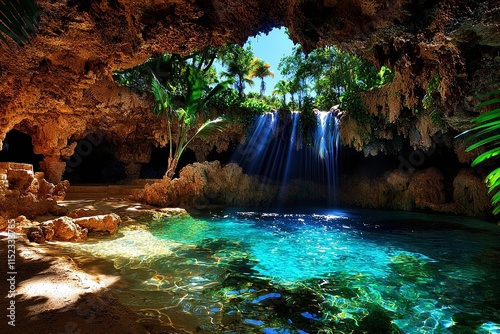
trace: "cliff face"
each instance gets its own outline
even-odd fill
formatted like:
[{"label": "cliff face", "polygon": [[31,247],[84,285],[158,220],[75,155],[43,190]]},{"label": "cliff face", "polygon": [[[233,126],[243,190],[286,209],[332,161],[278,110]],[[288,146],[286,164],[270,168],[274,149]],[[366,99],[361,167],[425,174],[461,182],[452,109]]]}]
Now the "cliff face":
[{"label": "cliff face", "polygon": [[[268,1],[248,0],[222,1],[152,0],[146,1],[124,0],[38,0],[41,11],[39,32],[29,45],[2,47],[0,59],[0,139],[4,139],[7,132],[14,128],[31,135],[35,152],[46,156],[41,167],[51,182],[59,181],[65,167],[64,159],[73,154],[77,141],[90,133],[98,132],[115,145],[117,158],[128,164],[132,171],[135,164],[149,161],[151,144],[158,143],[164,124],[150,114],[150,103],[145,96],[139,96],[112,82],[112,70],[132,67],[143,62],[152,54],[161,52],[184,53],[210,45],[217,46],[227,42],[244,43],[247,37],[281,26],[288,26],[292,38],[307,50],[334,44],[370,59],[376,66],[387,65],[397,73],[394,83],[379,92],[369,93],[363,98],[370,112],[383,119],[380,129],[369,129],[372,137],[389,139],[395,135],[409,136],[415,128],[419,134],[411,144],[416,147],[429,147],[435,130],[416,111],[432,78],[439,74],[440,90],[432,96],[447,121],[446,130],[463,128],[473,114],[473,88],[498,77],[500,34],[499,2],[483,0],[442,1],[376,0],[316,0]],[[350,129],[360,126],[347,119],[343,130],[345,142],[362,150],[369,142]],[[207,152],[207,144],[198,143]],[[382,145],[373,150],[385,149]]]}]

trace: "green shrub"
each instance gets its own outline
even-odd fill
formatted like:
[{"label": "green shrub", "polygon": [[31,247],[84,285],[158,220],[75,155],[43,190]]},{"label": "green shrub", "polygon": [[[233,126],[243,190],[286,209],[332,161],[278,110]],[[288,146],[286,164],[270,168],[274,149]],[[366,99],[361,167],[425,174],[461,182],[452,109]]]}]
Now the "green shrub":
[{"label": "green shrub", "polygon": [[226,89],[219,94],[213,97],[213,98],[210,102],[210,106],[215,107],[220,114],[231,114],[235,113],[239,109],[240,99],[237,91],[233,89]]},{"label": "green shrub", "polygon": [[264,101],[260,99],[256,98],[248,98],[243,100],[240,104],[240,114],[243,115],[259,115],[268,112],[272,110],[272,106],[269,105]]}]

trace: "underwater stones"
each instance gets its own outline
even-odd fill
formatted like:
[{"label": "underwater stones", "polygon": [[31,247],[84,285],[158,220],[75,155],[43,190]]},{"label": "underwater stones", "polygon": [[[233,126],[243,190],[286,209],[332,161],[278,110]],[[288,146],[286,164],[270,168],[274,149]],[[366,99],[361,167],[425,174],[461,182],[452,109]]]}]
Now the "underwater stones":
[{"label": "underwater stones", "polygon": [[161,208],[156,211],[155,214],[156,217],[165,217],[186,218],[191,216],[189,214],[185,209],[181,208]]},{"label": "underwater stones", "polygon": [[374,307],[369,310],[369,314],[365,317],[359,321],[359,327],[363,332],[377,334],[384,334],[393,333],[398,334],[403,332],[395,327],[392,323],[392,319],[388,316],[386,311],[379,307]]},{"label": "underwater stones", "polygon": [[450,329],[451,333],[456,334],[472,334],[477,333],[480,325],[482,324],[483,320],[481,316],[464,312],[460,312],[453,315],[453,325]]}]

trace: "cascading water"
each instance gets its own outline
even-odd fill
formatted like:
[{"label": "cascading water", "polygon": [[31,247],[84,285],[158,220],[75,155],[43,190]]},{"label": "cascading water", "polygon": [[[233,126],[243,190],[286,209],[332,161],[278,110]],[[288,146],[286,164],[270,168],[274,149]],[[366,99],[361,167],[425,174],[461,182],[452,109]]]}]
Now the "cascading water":
[{"label": "cascading water", "polygon": [[257,117],[253,126],[248,135],[248,140],[239,146],[232,160],[238,163],[247,174],[259,176],[264,183],[276,183],[280,185],[280,194],[279,199],[283,199],[292,180],[298,179],[312,182],[318,185],[318,191],[328,192],[324,195],[326,203],[316,203],[334,206],[337,200],[336,191],[338,184],[338,162],[340,142],[338,120],[332,112],[319,112],[315,112],[316,126],[311,129],[305,139],[304,137],[301,124],[301,114],[295,112],[289,113],[284,117],[275,112],[266,113]]}]

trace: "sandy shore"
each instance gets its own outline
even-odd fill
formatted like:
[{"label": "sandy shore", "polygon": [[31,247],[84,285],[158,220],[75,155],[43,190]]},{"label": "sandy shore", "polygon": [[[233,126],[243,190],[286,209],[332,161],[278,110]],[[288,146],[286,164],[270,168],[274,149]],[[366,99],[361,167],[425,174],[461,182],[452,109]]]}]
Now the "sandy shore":
[{"label": "sandy shore", "polygon": [[[85,266],[85,271],[75,263],[71,256],[60,253],[57,248],[50,244],[40,245],[29,242],[24,235],[18,233],[15,242],[16,261],[13,268],[8,266],[8,245],[9,235],[4,231],[0,236],[0,253],[2,276],[0,290],[3,297],[0,306],[1,312],[0,333],[52,333],[56,334],[115,333],[150,333],[139,322],[136,314],[124,306],[119,304],[108,289],[119,281],[119,273],[112,274],[114,269],[110,263],[98,261],[93,266]],[[71,209],[85,207],[90,209],[109,210],[117,213],[125,219],[133,219],[150,209],[139,204],[120,200],[104,201],[70,201],[60,203]],[[51,217],[41,217],[41,221]],[[15,295],[10,291],[15,288]]]}]

